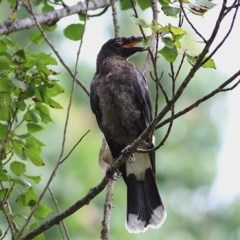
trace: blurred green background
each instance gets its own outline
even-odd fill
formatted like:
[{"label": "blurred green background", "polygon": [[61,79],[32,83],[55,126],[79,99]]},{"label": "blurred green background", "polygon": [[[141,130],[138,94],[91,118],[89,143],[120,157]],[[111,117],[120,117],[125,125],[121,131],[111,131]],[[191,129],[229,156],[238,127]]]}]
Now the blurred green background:
[{"label": "blurred green background", "polygon": [[[174,122],[172,132],[163,147],[157,151],[157,178],[159,189],[168,213],[168,217],[161,229],[151,230],[139,235],[129,234],[125,228],[126,196],[126,188],[121,178],[115,183],[114,199],[111,220],[111,239],[120,239],[139,240],[148,239],[155,240],[159,239],[178,240],[240,240],[240,201],[239,196],[232,197],[230,201],[224,203],[212,192],[218,169],[218,159],[224,138],[224,130],[228,115],[227,94],[222,94],[215,97]],[[90,129],[90,133],[85,137],[73,153],[60,167],[51,185],[51,189],[55,196],[61,209],[64,210],[81,198],[93,187],[98,184],[104,175],[104,171],[98,166],[98,156],[102,140],[102,135],[98,128],[95,118],[90,109],[89,98],[77,85],[74,92],[73,104],[71,108],[67,134],[67,141],[65,152],[67,154],[80,137]],[[40,168],[32,167],[29,171],[33,174],[42,175],[42,181],[36,187],[40,194],[53,169],[60,153],[67,108],[71,86],[71,78],[60,65],[54,68],[59,74],[59,81],[66,90],[58,99],[63,106],[63,110],[52,110],[53,123],[47,125],[45,130],[37,136],[46,144],[44,151],[45,166]],[[100,47],[105,41],[114,36],[112,22],[111,10],[102,16],[90,19],[87,23],[87,27],[80,56],[78,71],[78,76],[88,89],[95,70],[95,60]],[[71,240],[91,240],[100,239],[101,225],[105,195],[104,191],[87,205],[65,220],[69,234]],[[203,96],[219,85],[221,81],[227,78],[227,74],[220,69],[216,70],[210,70],[202,69],[197,75],[187,90],[176,105],[176,111],[181,109]],[[49,38],[67,63],[73,70],[76,58],[76,50],[79,44],[66,39],[63,35],[62,29],[70,23],[78,22],[78,18],[75,16],[60,20],[58,30],[49,34]],[[134,35],[140,33],[131,19],[132,12],[126,11],[120,13],[119,17],[121,29],[121,35]],[[163,83],[166,89],[169,89],[168,64],[160,57],[158,71],[163,73]],[[35,28],[10,35],[24,46],[28,45],[27,37]],[[58,225],[45,232],[47,239],[62,239],[58,227]],[[146,55],[142,53],[130,58],[138,67],[142,68]],[[52,52],[46,44],[40,47],[34,45],[28,46],[32,51],[50,53]],[[185,39],[185,44],[192,48],[192,51],[199,51],[199,45],[193,42],[190,36]],[[158,143],[165,134],[166,128],[162,128],[156,132],[156,140]],[[51,196],[47,193],[43,201],[54,209]],[[190,67],[186,63],[178,81],[183,79]],[[154,83],[149,81],[151,95],[153,100],[155,96]],[[142,17],[151,20],[150,12],[142,12]],[[159,109],[165,105],[162,98],[159,104]],[[226,189],[232,186],[221,186]],[[8,9],[6,4],[5,9],[7,14]],[[54,211],[50,217],[55,216]],[[4,15],[0,18],[4,20]]]}]

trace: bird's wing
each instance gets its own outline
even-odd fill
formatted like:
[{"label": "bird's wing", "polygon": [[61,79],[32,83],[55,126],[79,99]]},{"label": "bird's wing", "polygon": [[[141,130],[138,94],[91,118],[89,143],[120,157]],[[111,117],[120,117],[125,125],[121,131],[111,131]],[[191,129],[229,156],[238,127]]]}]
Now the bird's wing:
[{"label": "bird's wing", "polygon": [[[136,69],[137,80],[136,83],[136,92],[138,100],[141,106],[139,107],[142,109],[144,117],[145,117],[146,127],[153,119],[152,110],[152,106],[150,98],[148,89],[147,82],[144,76],[140,70],[138,69]],[[153,170],[154,174],[155,174],[156,169],[155,164],[155,152],[150,152],[149,154]],[[153,141],[153,139],[148,139],[147,142],[152,145],[154,144]],[[151,148],[153,146],[151,146],[147,148]]]},{"label": "bird's wing", "polygon": [[141,101],[143,105],[140,107],[143,108],[143,111],[145,118],[147,124],[151,122],[153,118],[152,115],[152,107],[150,98],[147,85],[147,82],[144,76],[140,70],[138,69],[136,69],[137,80],[136,89],[137,96],[139,100],[140,103]]},{"label": "bird's wing", "polygon": [[102,130],[101,122],[102,116],[101,109],[99,107],[99,102],[98,97],[96,91],[96,87],[93,85],[97,84],[98,81],[97,78],[101,77],[97,74],[95,74],[93,78],[92,83],[90,89],[90,102],[91,108],[96,117],[96,119],[98,123],[100,129]]}]

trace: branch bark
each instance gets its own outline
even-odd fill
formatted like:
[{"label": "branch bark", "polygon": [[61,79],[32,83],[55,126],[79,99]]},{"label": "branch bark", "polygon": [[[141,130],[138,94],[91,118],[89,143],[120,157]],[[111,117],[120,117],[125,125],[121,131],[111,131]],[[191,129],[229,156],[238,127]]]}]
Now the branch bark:
[{"label": "branch bark", "polygon": [[[80,1],[76,4],[72,6],[67,7],[57,10],[52,11],[45,13],[40,14],[36,14],[36,19],[38,23],[51,25],[56,23],[57,22],[62,18],[67,17],[71,15],[78,14],[86,14],[87,9],[88,10],[94,10],[110,6],[111,2],[111,0],[92,0],[94,1],[84,2],[80,2]],[[36,25],[36,22],[33,17],[29,17],[22,19],[18,19],[14,21],[10,20],[11,19],[7,20],[1,24],[0,25],[0,35],[7,34],[29,28]]]}]

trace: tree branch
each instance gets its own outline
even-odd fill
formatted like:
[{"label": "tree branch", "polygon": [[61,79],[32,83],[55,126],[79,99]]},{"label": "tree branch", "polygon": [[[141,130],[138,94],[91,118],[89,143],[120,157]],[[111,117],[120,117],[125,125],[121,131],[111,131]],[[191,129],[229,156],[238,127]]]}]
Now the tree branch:
[{"label": "tree branch", "polygon": [[194,108],[198,107],[200,104],[206,101],[214,96],[220,92],[224,92],[232,90],[240,84],[240,80],[237,81],[232,87],[226,88],[229,84],[233,82],[236,78],[240,76],[240,70],[239,70],[232,76],[219,86],[219,87],[212,91],[210,93],[199,99],[195,102],[189,106],[182,110],[178,112],[172,117],[170,117],[159,123],[156,127],[156,129],[160,128],[168,123],[174,119],[174,120],[185,114],[190,111]]},{"label": "tree branch", "polygon": [[[51,25],[57,22],[62,18],[67,17],[71,15],[78,14],[86,14],[87,9],[90,10],[95,10],[100,8],[104,8],[108,6],[110,6],[111,0],[92,0],[94,1],[84,2],[80,2],[80,1],[76,4],[72,6],[67,7],[49,12],[40,14],[36,14],[36,19],[38,23]],[[22,19],[18,19],[14,21],[10,20],[7,20],[1,24],[0,25],[0,35],[7,34],[25,29],[29,28],[36,25],[36,22],[33,17],[30,17]]]}]

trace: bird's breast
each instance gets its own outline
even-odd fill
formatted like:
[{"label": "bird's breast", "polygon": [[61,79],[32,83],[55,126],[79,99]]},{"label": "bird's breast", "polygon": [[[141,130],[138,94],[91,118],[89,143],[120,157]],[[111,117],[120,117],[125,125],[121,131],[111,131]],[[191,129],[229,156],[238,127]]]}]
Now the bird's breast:
[{"label": "bird's breast", "polygon": [[142,123],[142,114],[137,101],[134,87],[131,81],[112,81],[113,76],[110,72],[105,78],[105,81],[98,84],[97,93],[99,100],[99,108],[101,109],[102,117],[102,124],[104,131],[106,137],[125,145],[130,143],[132,141],[141,133]]}]

